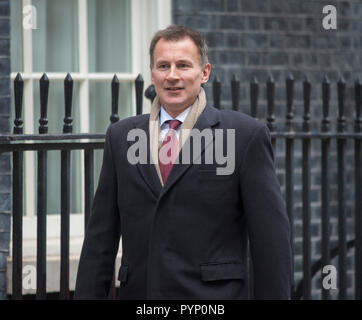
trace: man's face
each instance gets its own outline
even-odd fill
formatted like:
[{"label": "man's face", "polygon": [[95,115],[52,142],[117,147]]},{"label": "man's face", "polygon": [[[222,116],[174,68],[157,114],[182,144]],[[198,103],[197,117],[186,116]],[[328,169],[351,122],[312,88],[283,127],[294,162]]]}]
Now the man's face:
[{"label": "man's face", "polygon": [[157,43],[154,50],[154,55],[153,66],[151,66],[151,79],[161,104],[168,112],[170,111],[176,115],[194,103],[199,93],[201,84],[206,83],[209,77],[210,71],[210,64],[206,64],[203,68],[200,64],[200,56],[197,47],[189,37],[176,41],[167,41],[161,38]]}]

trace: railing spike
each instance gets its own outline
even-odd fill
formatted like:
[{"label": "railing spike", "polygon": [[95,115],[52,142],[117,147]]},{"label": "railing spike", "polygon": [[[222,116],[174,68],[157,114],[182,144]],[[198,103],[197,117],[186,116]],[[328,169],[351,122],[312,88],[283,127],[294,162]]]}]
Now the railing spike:
[{"label": "railing spike", "polygon": [[71,133],[72,131],[72,124],[73,120],[71,116],[72,97],[73,91],[73,80],[69,72],[67,74],[64,81],[64,87],[65,107],[65,115],[63,129],[63,133]]},{"label": "railing spike", "polygon": [[272,74],[269,74],[266,84],[267,96],[267,125],[270,131],[275,131],[275,122],[274,109],[275,89],[275,83]]},{"label": "railing spike", "polygon": [[112,79],[112,83],[119,83],[119,80],[116,74],[115,73]]},{"label": "railing spike", "polygon": [[250,93],[251,111],[251,116],[255,118],[257,117],[258,98],[259,94],[259,84],[257,80],[256,76],[254,76],[251,83],[250,84]]},{"label": "railing spike", "polygon": [[338,82],[342,84],[345,84],[346,83],[344,78],[343,75],[340,75]]},{"label": "railing spike", "polygon": [[270,82],[274,83],[275,82],[272,74],[269,74],[267,80],[267,82],[271,83]]},{"label": "railing spike", "polygon": [[144,81],[142,75],[140,74],[139,73],[135,81],[142,82]]},{"label": "railing spike", "polygon": [[21,73],[18,72],[14,80],[15,81],[20,82],[18,81],[23,81],[21,74]]},{"label": "railing spike", "polygon": [[310,129],[310,106],[311,88],[311,84],[308,78],[308,76],[305,76],[305,80],[303,82],[303,98],[304,106],[303,125],[303,131],[308,132]]},{"label": "railing spike", "polygon": [[343,132],[345,128],[346,124],[346,120],[344,115],[345,109],[345,99],[346,83],[342,75],[341,75],[339,79],[337,84],[338,104],[338,114],[337,125],[337,129],[339,132]]},{"label": "railing spike", "polygon": [[136,103],[136,114],[138,115],[142,114],[143,110],[143,94],[144,82],[143,78],[141,74],[139,74],[135,80],[135,85]]},{"label": "railing spike", "polygon": [[294,109],[293,103],[294,93],[294,78],[290,72],[286,80],[286,104],[287,109],[286,118],[286,127],[288,131],[292,131],[293,129]]},{"label": "railing spike", "polygon": [[329,113],[330,105],[330,82],[327,75],[325,75],[323,79],[322,86],[322,91],[323,111],[323,116],[322,120],[321,125],[322,132],[328,132],[330,127]]},{"label": "railing spike", "polygon": [[39,121],[39,133],[42,134],[48,133],[48,128],[47,124],[48,124],[47,114],[48,96],[49,84],[49,80],[45,72],[40,79],[39,81],[40,91],[40,107],[41,113]]},{"label": "railing spike", "polygon": [[240,110],[239,109],[240,91],[240,82],[236,74],[233,74],[231,82],[231,86],[232,104],[232,109],[236,111]]},{"label": "railing spike", "polygon": [[65,81],[73,81],[73,80],[70,73],[67,73],[66,78],[65,76]]},{"label": "railing spike", "polygon": [[112,123],[116,122],[119,120],[118,109],[119,88],[119,80],[116,74],[115,73],[111,83],[111,87],[112,107],[112,113],[110,117],[111,124]]},{"label": "railing spike", "polygon": [[23,92],[23,88],[24,82],[20,73],[17,73],[17,74],[14,80],[14,95],[15,113],[14,126],[13,130],[14,134],[22,134],[23,132],[22,108]]}]

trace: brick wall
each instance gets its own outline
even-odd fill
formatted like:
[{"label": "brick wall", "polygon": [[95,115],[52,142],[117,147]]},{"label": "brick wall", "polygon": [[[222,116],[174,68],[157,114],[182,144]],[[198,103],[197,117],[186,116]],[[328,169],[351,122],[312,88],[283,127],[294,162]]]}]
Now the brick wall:
[{"label": "brick wall", "polygon": [[[311,121],[313,130],[319,130],[322,111],[321,98],[321,84],[324,74],[328,76],[332,85],[330,118],[332,131],[336,129],[337,109],[336,83],[341,74],[347,83],[347,97],[346,106],[347,130],[353,130],[354,103],[351,98],[355,79],[362,74],[362,2],[358,0],[341,1],[335,0],[324,1],[313,0],[173,0],[173,23],[189,26],[204,34],[209,44],[209,57],[212,64],[211,80],[218,75],[222,83],[222,108],[231,108],[230,81],[234,72],[241,81],[240,95],[241,99],[240,110],[249,114],[249,83],[255,75],[261,85],[258,113],[258,119],[265,120],[266,110],[265,83],[270,73],[276,82],[276,104],[277,128],[283,129],[286,111],[285,102],[285,79],[290,72],[295,80],[295,126],[299,129],[303,114],[302,91],[302,82],[306,74],[312,83]],[[312,150],[311,204],[312,226],[312,262],[320,258],[320,236],[321,232],[320,213],[321,194],[320,189],[320,141],[312,141]],[[296,140],[294,156],[296,161],[294,174],[295,184],[294,194],[295,238],[295,278],[297,283],[302,276],[302,199],[301,142]],[[348,183],[346,187],[346,203],[348,240],[354,237],[353,226],[353,201],[354,197],[353,172],[353,144],[349,141],[347,145],[346,175]],[[336,146],[332,142],[331,155],[331,240],[334,245],[337,239],[337,161]],[[323,13],[322,8],[326,4],[335,5],[337,9],[337,30],[324,30],[322,26]],[[284,194],[285,168],[285,153],[283,141],[278,141],[276,153],[277,174]],[[348,275],[349,289],[349,297],[353,298],[353,260],[354,249],[349,251],[348,265],[351,269]],[[313,279],[313,298],[320,299],[320,276]],[[211,82],[205,87],[208,99],[212,101]],[[338,263],[336,259],[331,262],[338,268]],[[332,296],[336,297],[337,292],[332,292]]]},{"label": "brick wall", "polygon": [[[10,41],[9,0],[1,0],[0,3],[0,134],[9,133],[10,123],[10,66]],[[0,300],[6,298],[6,258],[9,253],[10,224],[11,200],[10,202],[11,195],[10,154],[0,154]]]}]

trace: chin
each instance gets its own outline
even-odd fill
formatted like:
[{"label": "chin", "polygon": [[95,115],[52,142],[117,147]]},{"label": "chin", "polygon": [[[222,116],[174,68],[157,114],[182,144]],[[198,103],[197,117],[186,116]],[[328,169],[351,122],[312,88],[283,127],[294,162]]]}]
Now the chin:
[{"label": "chin", "polygon": [[181,100],[171,99],[167,99],[160,105],[166,106],[170,108],[177,109],[184,107],[187,103],[187,101]]}]

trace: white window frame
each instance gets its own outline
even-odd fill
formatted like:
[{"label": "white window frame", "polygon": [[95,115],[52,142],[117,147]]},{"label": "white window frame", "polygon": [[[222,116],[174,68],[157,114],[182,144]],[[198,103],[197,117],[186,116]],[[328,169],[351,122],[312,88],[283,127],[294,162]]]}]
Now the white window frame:
[{"label": "white window frame", "polygon": [[[132,64],[130,73],[116,73],[120,82],[132,83],[132,105],[133,115],[136,111],[135,102],[135,90],[134,81],[139,73],[143,76],[145,88],[150,84],[150,72],[148,52],[148,47],[153,34],[158,30],[164,28],[170,24],[172,15],[171,0],[131,0],[131,40]],[[85,133],[89,132],[89,82],[107,82],[111,83],[114,73],[88,73],[88,41],[87,18],[87,0],[76,0],[78,4],[78,32],[79,72],[71,72],[72,79],[79,82],[80,126],[80,132]],[[25,152],[24,156],[25,174],[25,199],[26,215],[23,220],[23,262],[36,260],[36,210],[34,182],[36,178],[34,174],[35,158],[35,152]],[[22,77],[24,81],[24,117],[24,134],[35,134],[34,121],[34,101],[33,82],[41,79],[42,73],[33,72],[32,29],[23,29],[23,68]],[[70,213],[70,257],[78,261],[84,234],[84,168],[82,165],[81,180],[82,213]],[[47,255],[49,260],[59,263],[60,250],[59,246],[60,240],[60,214],[47,215]],[[63,81],[66,76],[66,72],[46,72],[50,82]],[[59,285],[58,281],[50,280],[54,285],[47,285],[49,291],[59,291]],[[150,102],[143,97],[144,112],[149,112]],[[8,292],[11,293],[11,272],[8,272]],[[32,0],[22,0],[23,7],[32,4]],[[70,288],[74,290],[74,269],[71,278]],[[11,254],[8,263],[8,270],[11,271]],[[11,80],[15,79],[17,73],[10,73]],[[50,276],[55,277],[58,272],[51,272]],[[81,163],[84,163],[84,157],[81,153]],[[74,265],[71,260],[70,266]],[[55,269],[51,266],[50,270]],[[30,289],[29,293],[34,292]]]}]

